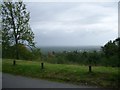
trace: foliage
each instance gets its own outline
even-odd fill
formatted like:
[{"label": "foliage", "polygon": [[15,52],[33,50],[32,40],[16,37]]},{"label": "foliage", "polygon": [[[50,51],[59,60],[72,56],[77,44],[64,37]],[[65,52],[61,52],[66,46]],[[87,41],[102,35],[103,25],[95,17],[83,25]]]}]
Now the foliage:
[{"label": "foliage", "polygon": [[113,41],[114,42],[110,41],[103,46],[105,47],[102,47],[102,50],[105,55],[105,56],[109,58],[109,57],[117,54],[118,50],[118,45],[115,45],[117,44]]},{"label": "foliage", "polygon": [[18,2],[6,1],[8,2],[3,2],[2,7],[2,44],[3,48],[2,46],[3,55],[5,55],[5,56],[9,54],[12,51],[9,51],[9,49],[11,46],[15,46],[14,52],[15,52],[16,57],[13,57],[17,59],[20,58],[18,57],[19,55],[19,49],[18,51],[19,44],[29,45],[30,46],[34,46],[34,41],[33,43],[34,37],[34,35],[30,27],[29,22],[30,16],[28,11],[27,13],[26,7],[24,3],[22,1]]},{"label": "foliage", "polygon": [[40,60],[42,58],[42,54],[40,49],[38,48],[32,48],[32,50],[33,58],[31,59]]},{"label": "foliage", "polygon": [[107,61],[105,61],[107,66],[120,66],[119,57],[119,46],[116,41],[115,39],[114,41],[110,41],[105,44],[103,48],[102,46],[102,51],[104,56],[102,57],[106,58]]},{"label": "foliage", "polygon": [[48,54],[47,59],[44,60],[51,63],[66,64],[71,64],[69,63],[76,64],[86,65],[99,66],[97,65],[102,66],[100,65],[105,66],[111,66],[115,67],[120,66],[118,51],[118,45],[115,40],[114,41],[110,41],[107,43],[102,47],[101,46],[101,51],[93,51],[85,52],[87,51],[81,52],[74,51],[72,52],[67,52],[55,53],[54,56],[49,57],[49,56]]}]

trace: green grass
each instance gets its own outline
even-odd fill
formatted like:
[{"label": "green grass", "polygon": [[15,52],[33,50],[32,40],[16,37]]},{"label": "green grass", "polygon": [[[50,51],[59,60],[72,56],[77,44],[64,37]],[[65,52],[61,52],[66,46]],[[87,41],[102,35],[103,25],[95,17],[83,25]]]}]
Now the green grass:
[{"label": "green grass", "polygon": [[2,72],[2,58],[0,58],[0,72]]},{"label": "green grass", "polygon": [[3,67],[2,68],[2,72],[6,73],[10,73],[12,74],[25,76],[30,77],[45,79],[56,81],[63,82],[71,83],[76,84],[82,84],[93,85],[101,87],[109,87],[113,88],[118,87],[118,82],[119,78],[118,68],[113,67],[109,67],[97,66],[92,67],[92,71],[94,72],[90,73],[88,71],[88,66],[72,65],[60,64],[56,64],[44,63],[45,67],[43,70],[41,69],[40,62],[36,61],[29,61],[17,60],[17,65],[15,66],[12,65],[12,60],[10,60],[5,59],[2,63]]}]

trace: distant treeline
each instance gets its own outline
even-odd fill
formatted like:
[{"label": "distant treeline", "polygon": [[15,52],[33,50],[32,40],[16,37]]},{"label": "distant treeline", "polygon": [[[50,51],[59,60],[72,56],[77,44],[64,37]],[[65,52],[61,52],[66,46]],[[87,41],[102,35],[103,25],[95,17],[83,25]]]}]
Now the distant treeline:
[{"label": "distant treeline", "polygon": [[88,51],[86,52],[91,51],[97,50],[95,51],[100,51],[101,47],[102,46],[92,46],[88,45],[90,46],[39,46],[37,47],[41,49],[41,53],[44,54],[46,54],[47,56],[48,52],[53,52],[54,50],[55,53],[64,52],[71,52],[75,51],[79,52]]},{"label": "distant treeline", "polygon": [[118,41],[114,40],[115,41],[110,41],[106,43],[103,47],[102,46],[100,51],[91,51],[85,52],[87,51],[82,52],[72,51],[74,52],[69,52],[65,51],[61,53],[55,53],[54,51],[50,53],[49,52],[47,58],[46,56],[42,56],[44,57],[44,61],[46,61],[52,63],[64,64],[65,63],[71,63],[87,65],[96,65],[94,66],[98,65],[107,66],[111,66],[115,67],[120,66],[119,55],[119,46]]},{"label": "distant treeline", "polygon": [[[91,65],[98,65],[107,66],[111,66],[115,67],[120,66],[119,55],[119,45],[117,39],[116,40],[107,42],[103,47],[102,46],[100,51],[90,51],[86,52],[88,51],[79,52],[75,51],[71,52],[64,51],[60,53],[54,51],[49,53],[47,54],[49,55],[43,55],[40,50],[39,48],[34,48],[30,49],[24,45],[23,44],[19,44],[18,48],[19,54],[19,59],[28,60],[40,60],[51,63],[64,64],[74,64]],[[15,46],[8,46],[10,47],[6,49],[2,48],[4,49],[2,53],[2,57],[5,58],[9,58],[14,59],[15,57]]]}]

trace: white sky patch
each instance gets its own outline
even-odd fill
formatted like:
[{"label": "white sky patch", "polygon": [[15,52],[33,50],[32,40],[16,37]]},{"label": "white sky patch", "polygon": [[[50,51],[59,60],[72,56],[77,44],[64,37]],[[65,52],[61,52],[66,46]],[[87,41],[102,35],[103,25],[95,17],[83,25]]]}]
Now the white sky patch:
[{"label": "white sky patch", "polygon": [[27,3],[27,7],[30,12],[31,16],[31,19],[30,24],[32,29],[35,34],[35,39],[38,45],[62,45],[71,45],[69,46],[77,45],[75,46],[82,45],[102,45],[106,43],[107,41],[112,39],[113,41],[118,35],[118,10],[117,3],[113,2],[107,2],[109,3],[104,2],[100,3],[94,2],[93,4],[92,2],[86,3],[77,3],[73,2],[75,3]]}]

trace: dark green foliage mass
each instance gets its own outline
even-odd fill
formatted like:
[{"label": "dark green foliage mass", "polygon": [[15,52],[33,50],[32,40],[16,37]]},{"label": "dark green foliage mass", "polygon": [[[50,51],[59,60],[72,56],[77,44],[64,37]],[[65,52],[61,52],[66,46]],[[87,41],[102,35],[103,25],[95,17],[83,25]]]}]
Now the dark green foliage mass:
[{"label": "dark green foliage mass", "polygon": [[110,41],[103,46],[105,47],[102,47],[102,50],[105,55],[105,56],[109,58],[109,57],[117,54],[118,50],[118,45],[114,42],[116,41],[111,42],[113,41]]},{"label": "dark green foliage mass", "polygon": [[[1,57],[6,58],[13,58],[20,59],[22,58],[27,59],[31,57],[31,52],[27,47],[33,48],[35,47],[34,38],[34,34],[31,29],[29,23],[30,17],[30,13],[26,10],[26,6],[22,1],[18,2],[6,1],[8,2],[3,2],[1,11],[2,21],[2,50],[3,56]],[[12,55],[11,53],[12,51]]]},{"label": "dark green foliage mass", "polygon": [[86,65],[99,66],[97,65],[102,66],[111,66],[115,67],[120,66],[119,55],[119,51],[118,47],[119,49],[118,41],[117,43],[115,39],[114,41],[110,41],[106,43],[103,47],[102,46],[100,51],[92,51],[76,52],[78,51],[68,52],[66,51],[65,53],[65,51],[60,53],[56,53],[55,55],[50,57],[49,54],[47,58],[47,59],[44,60],[51,63],[64,64],[62,63],[75,64]]}]

